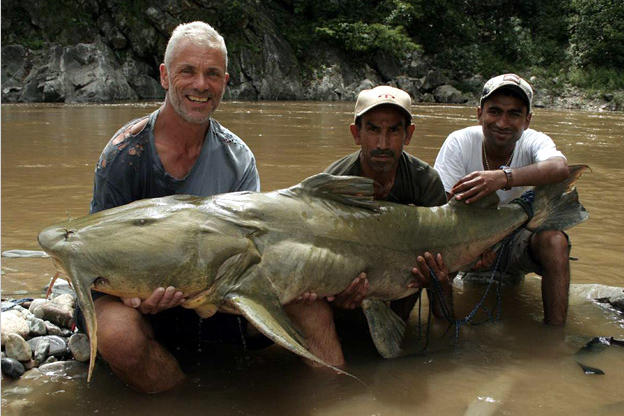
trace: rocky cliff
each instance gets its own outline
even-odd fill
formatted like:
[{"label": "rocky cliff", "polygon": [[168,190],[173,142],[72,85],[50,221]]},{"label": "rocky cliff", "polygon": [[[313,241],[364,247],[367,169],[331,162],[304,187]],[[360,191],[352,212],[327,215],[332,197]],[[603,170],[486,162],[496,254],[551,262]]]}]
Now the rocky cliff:
[{"label": "rocky cliff", "polygon": [[[287,26],[291,35],[299,29],[289,20],[297,1],[277,0],[262,2],[255,0],[214,1],[210,0],[165,1],[137,0],[3,0],[2,5],[2,35],[1,78],[2,102],[101,102],[162,99],[165,94],[159,83],[158,66],[162,61],[166,43],[173,28],[179,23],[200,20],[210,23],[224,36],[228,48],[230,81],[225,98],[248,100],[353,100],[361,89],[382,83],[397,86],[409,92],[416,102],[475,103],[485,78],[477,74],[468,78],[445,74],[433,66],[430,58],[417,51],[399,57],[381,52],[365,57],[345,52],[334,44],[319,42],[308,48],[295,50],[282,30]],[[534,106],[589,107],[580,90],[550,93],[547,88],[537,88]],[[594,108],[618,109],[608,96],[588,104]]]}]

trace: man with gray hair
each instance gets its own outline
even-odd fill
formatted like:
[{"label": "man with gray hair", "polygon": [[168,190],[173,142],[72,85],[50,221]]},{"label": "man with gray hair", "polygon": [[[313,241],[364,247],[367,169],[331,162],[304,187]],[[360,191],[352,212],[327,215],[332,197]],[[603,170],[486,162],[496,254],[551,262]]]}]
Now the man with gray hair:
[{"label": "man with gray hair", "polygon": [[[259,191],[260,183],[254,155],[242,140],[212,117],[222,98],[229,78],[227,71],[227,52],[224,40],[210,25],[202,22],[193,22],[175,27],[166,49],[164,63],[160,65],[160,82],[166,93],[164,103],[153,113],[129,122],[115,133],[101,154],[95,171],[94,188],[90,212],[93,213],[141,199],[177,194],[205,196],[234,191]],[[160,287],[147,299],[123,299],[96,293],[98,352],[117,376],[132,387],[143,392],[161,392],[178,385],[185,377],[177,359],[201,345],[208,333],[219,341],[241,343],[246,321],[233,315],[219,314],[209,319],[200,320],[194,311],[179,307],[185,300],[185,294],[172,287]]]}]

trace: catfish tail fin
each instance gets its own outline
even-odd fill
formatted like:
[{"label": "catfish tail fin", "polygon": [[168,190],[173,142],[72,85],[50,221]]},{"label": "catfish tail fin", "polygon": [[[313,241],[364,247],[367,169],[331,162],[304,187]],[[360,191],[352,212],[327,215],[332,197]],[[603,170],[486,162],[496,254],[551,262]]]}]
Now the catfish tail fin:
[{"label": "catfish tail fin", "polygon": [[526,228],[535,231],[550,229],[563,230],[574,226],[584,221],[590,216],[578,199],[578,194],[574,185],[577,180],[585,170],[591,169],[586,165],[572,165],[569,167],[570,173],[568,178],[561,182],[552,184],[538,186],[534,188],[535,197],[533,205],[534,215],[527,224]]}]

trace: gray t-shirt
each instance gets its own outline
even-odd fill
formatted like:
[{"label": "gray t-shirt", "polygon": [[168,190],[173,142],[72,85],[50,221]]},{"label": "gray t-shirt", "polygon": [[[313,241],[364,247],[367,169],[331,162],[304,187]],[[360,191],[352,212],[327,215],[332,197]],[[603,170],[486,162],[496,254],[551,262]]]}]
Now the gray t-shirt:
[{"label": "gray t-shirt", "polygon": [[144,128],[136,134],[124,135],[126,129],[142,119],[133,120],[117,131],[102,152],[95,170],[94,188],[90,211],[92,213],[146,198],[160,197],[175,194],[190,194],[200,196],[209,196],[222,193],[240,191],[260,191],[260,182],[254,156],[246,144],[238,137],[212,118],[199,157],[185,178],[177,179],[166,172],[157,153],[154,141],[154,127],[159,110],[147,116],[148,121]]}]

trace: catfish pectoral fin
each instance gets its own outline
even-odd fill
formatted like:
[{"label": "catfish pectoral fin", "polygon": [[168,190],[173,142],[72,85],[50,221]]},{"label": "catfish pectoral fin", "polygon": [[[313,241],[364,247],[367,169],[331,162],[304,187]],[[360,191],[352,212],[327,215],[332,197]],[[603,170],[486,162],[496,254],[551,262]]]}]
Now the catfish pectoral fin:
[{"label": "catfish pectoral fin", "polygon": [[382,357],[387,358],[396,358],[402,354],[401,344],[405,334],[406,328],[406,324],[390,307],[385,301],[366,299],[362,303],[362,308],[368,323],[370,333],[376,348]]},{"label": "catfish pectoral fin", "polygon": [[357,377],[326,362],[315,355],[309,350],[303,337],[295,327],[283,309],[277,297],[271,293],[269,283],[262,288],[256,287],[247,294],[244,290],[243,285],[239,286],[236,291],[226,295],[226,300],[240,311],[255,327],[274,342],[296,354],[330,368],[341,374],[347,375],[361,382]]}]

